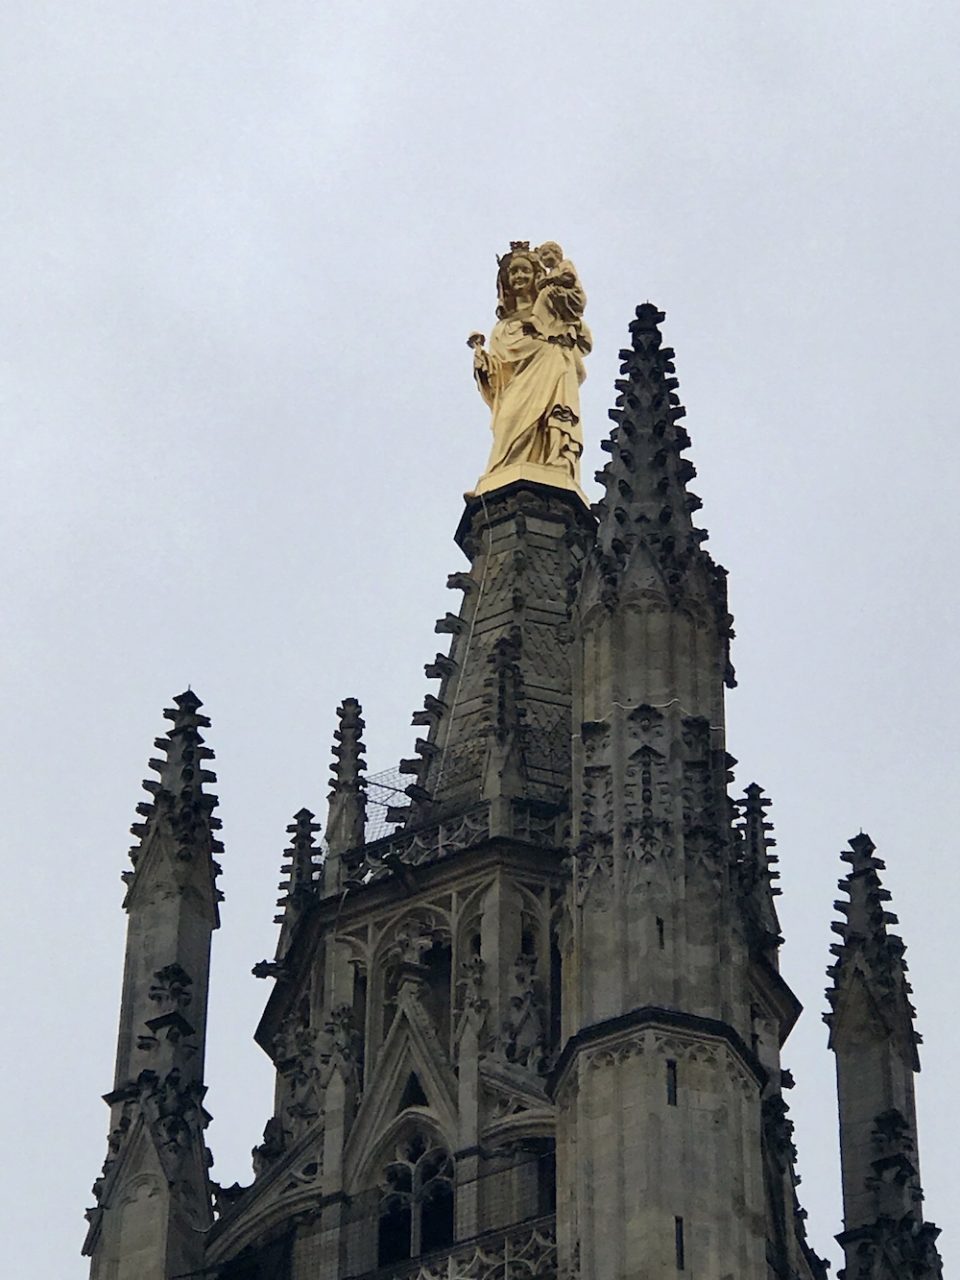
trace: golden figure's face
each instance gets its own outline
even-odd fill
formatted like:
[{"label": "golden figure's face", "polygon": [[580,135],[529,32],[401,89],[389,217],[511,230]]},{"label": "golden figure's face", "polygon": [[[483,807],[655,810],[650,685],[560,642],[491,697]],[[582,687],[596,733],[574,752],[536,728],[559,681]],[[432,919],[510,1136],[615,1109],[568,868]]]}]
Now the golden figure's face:
[{"label": "golden figure's face", "polygon": [[548,271],[550,270],[560,262],[562,258],[562,252],[557,244],[549,242],[540,247],[539,254],[541,261]]},{"label": "golden figure's face", "polygon": [[531,263],[525,258],[518,258],[511,262],[508,272],[508,280],[511,288],[515,294],[520,295],[527,293],[533,287],[534,275]]}]

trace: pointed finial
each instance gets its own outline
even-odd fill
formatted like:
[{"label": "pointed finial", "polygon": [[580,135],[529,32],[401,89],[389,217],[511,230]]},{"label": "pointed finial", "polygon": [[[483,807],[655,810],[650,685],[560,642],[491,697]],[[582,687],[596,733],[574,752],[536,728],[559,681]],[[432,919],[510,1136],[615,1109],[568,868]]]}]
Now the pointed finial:
[{"label": "pointed finial", "polygon": [[291,844],[284,852],[284,857],[290,860],[281,867],[281,873],[289,878],[281,882],[280,890],[287,895],[278,905],[288,905],[296,896],[305,892],[314,893],[316,867],[314,859],[317,849],[314,837],[320,830],[320,824],[315,821],[315,815],[304,806],[295,814],[292,823],[285,828],[292,837]]},{"label": "pointed finial", "polygon": [[833,903],[843,918],[831,925],[842,941],[831,946],[835,961],[827,971],[833,982],[827,994],[831,1010],[823,1016],[833,1033],[843,992],[855,971],[864,978],[877,1005],[910,1045],[915,1070],[920,1068],[915,1046],[921,1041],[913,1027],[915,1011],[909,998],[912,989],[906,977],[905,945],[900,937],[887,930],[898,923],[897,916],[885,908],[892,895],[882,885],[879,873],[885,869],[885,863],[875,856],[876,848],[869,835],[862,831],[849,841],[849,849],[842,851],[840,857],[851,866],[846,876],[838,882],[838,887],[848,898]]},{"label": "pointed finial", "polygon": [[326,842],[331,853],[338,855],[363,843],[366,822],[365,749],[362,739],[362,732],[365,726],[359,701],[354,698],[345,698],[337,710],[339,724],[334,733],[333,761],[326,838]]},{"label": "pointed finial", "polygon": [[767,820],[766,811],[771,803],[756,782],[748,785],[739,806],[742,817],[738,827],[741,838],[741,854],[739,864],[740,891],[752,947],[765,954],[777,965],[777,951],[783,940],[774,899],[782,892],[773,882],[780,877],[776,868],[779,860],[772,851],[777,842],[770,834],[774,825]]},{"label": "pointed finial", "polygon": [[701,547],[708,534],[693,525],[692,514],[703,504],[687,487],[697,471],[683,455],[691,441],[680,420],[686,415],[677,393],[673,349],[663,346],[659,326],[665,315],[648,301],[637,308],[630,326],[631,347],[620,351],[622,376],[616,381],[617,401],[610,414],[615,426],[602,447],[611,456],[596,478],[605,488],[604,496],[594,509],[599,524],[593,548],[585,563],[579,599],[584,613],[598,603],[613,611],[626,591],[648,600],[659,595],[670,607],[691,594],[699,597],[714,614],[723,651],[720,656],[726,685],[736,684],[729,658],[732,618],[727,610],[726,574]]},{"label": "pointed finial", "polygon": [[681,456],[691,442],[680,421],[686,414],[677,394],[673,349],[663,346],[659,326],[665,315],[649,302],[637,307],[635,318],[630,324],[631,348],[620,351],[622,377],[616,381],[617,401],[609,415],[615,424],[610,437],[601,443],[610,458],[597,478],[607,491],[595,510],[600,522],[594,555],[605,583],[608,603],[618,595],[631,558],[640,543],[646,548],[649,563],[667,594],[676,595],[706,533],[694,528],[690,514],[701,506],[700,499],[687,491],[687,482],[697,474],[691,462]]},{"label": "pointed finial", "polygon": [[337,710],[339,725],[334,732],[335,744],[333,748],[333,775],[330,786],[334,788],[358,786],[367,767],[363,754],[365,750],[361,735],[365,726],[359,701],[354,698],[345,698]]},{"label": "pointed finial", "polygon": [[[130,829],[138,841],[129,852],[135,871],[122,873],[129,892],[139,875],[144,855],[153,841],[162,838],[171,846],[176,860],[185,863],[208,861],[212,879],[220,875],[220,866],[212,856],[222,852],[223,844],[212,834],[220,829],[221,821],[212,814],[218,803],[217,795],[206,793],[205,786],[216,782],[216,774],[203,766],[215,755],[205,743],[200,731],[210,726],[210,719],[198,710],[204,704],[190,688],[173,698],[174,707],[164,709],[163,716],[172,724],[165,736],[155,739],[155,746],[164,756],[150,760],[148,766],[159,778],[144,780],[143,786],[152,798],[137,805],[137,811],[143,820],[134,824]],[[223,896],[215,889],[214,896],[218,900]]]},{"label": "pointed finial", "polygon": [[281,959],[289,947],[291,932],[304,908],[317,894],[315,856],[318,852],[314,838],[320,827],[311,811],[304,807],[298,811],[286,829],[292,838],[290,846],[284,851],[285,862],[281,865],[281,874],[286,878],[281,880],[279,888],[281,895],[276,905],[284,910],[275,917],[275,922],[283,926],[277,947],[277,960]]}]

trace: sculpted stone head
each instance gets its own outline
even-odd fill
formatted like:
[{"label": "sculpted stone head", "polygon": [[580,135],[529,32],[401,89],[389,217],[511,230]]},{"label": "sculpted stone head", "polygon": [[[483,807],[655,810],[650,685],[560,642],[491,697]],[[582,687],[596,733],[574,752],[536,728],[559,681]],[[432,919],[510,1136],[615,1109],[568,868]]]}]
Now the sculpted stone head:
[{"label": "sculpted stone head", "polygon": [[504,258],[501,264],[499,274],[499,290],[502,300],[502,311],[504,315],[509,315],[524,305],[532,302],[535,296],[537,278],[541,273],[539,263],[532,253],[528,252],[513,252]]},{"label": "sculpted stone head", "polygon": [[563,260],[563,251],[561,247],[557,242],[551,241],[547,241],[538,247],[537,253],[540,260],[546,270],[552,270],[557,264]]}]

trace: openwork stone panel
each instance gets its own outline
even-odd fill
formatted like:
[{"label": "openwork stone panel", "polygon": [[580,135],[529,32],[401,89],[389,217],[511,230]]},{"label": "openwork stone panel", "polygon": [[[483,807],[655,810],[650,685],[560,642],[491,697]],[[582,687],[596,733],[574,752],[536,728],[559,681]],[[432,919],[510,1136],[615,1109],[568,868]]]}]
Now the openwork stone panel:
[{"label": "openwork stone panel", "polygon": [[384,1268],[373,1274],[380,1280],[526,1280],[535,1276],[550,1280],[557,1276],[557,1258],[555,1218],[550,1214],[502,1232],[489,1234],[456,1246],[447,1253],[417,1260],[404,1267]]}]

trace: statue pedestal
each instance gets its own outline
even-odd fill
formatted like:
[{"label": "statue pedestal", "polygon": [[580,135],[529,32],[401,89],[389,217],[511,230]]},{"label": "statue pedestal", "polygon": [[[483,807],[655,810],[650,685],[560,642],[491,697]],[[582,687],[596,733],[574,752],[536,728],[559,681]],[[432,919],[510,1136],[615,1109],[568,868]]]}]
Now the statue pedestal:
[{"label": "statue pedestal", "polygon": [[588,510],[591,503],[565,467],[549,466],[532,462],[523,462],[496,469],[494,472],[483,475],[472,492],[465,494],[467,500],[498,490],[520,481],[527,481],[540,485],[564,490],[576,495]]}]

